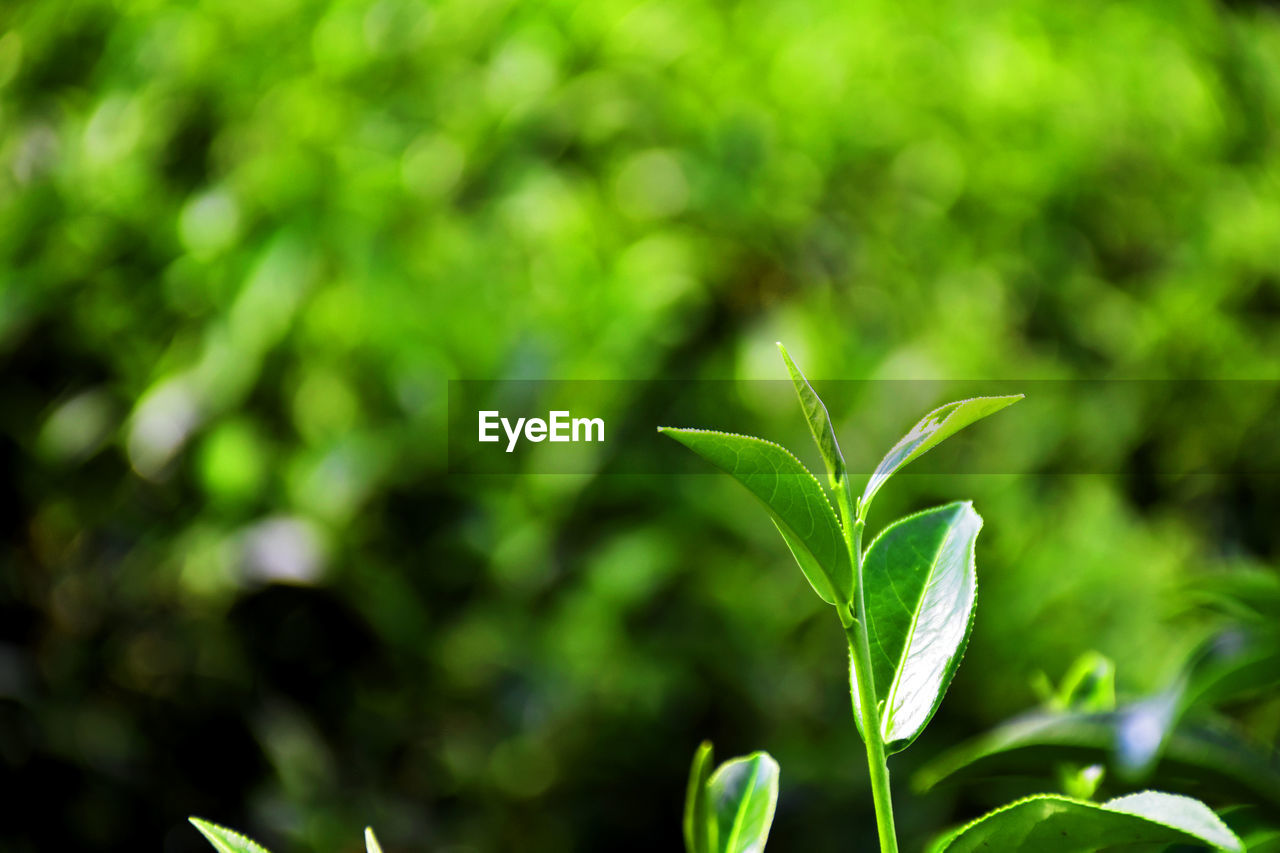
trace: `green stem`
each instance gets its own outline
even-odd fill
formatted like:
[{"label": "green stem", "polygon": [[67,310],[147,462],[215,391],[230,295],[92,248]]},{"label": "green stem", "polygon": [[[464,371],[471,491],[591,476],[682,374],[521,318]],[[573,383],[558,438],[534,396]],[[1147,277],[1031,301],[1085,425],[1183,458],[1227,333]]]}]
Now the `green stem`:
[{"label": "green stem", "polygon": [[861,542],[865,521],[861,505],[855,510],[845,479],[836,488],[846,544],[855,567],[856,586],[852,614],[849,607],[839,607],[838,611],[848,642],[855,680],[858,686],[858,707],[853,711],[861,717],[881,853],[899,853],[894,823],[889,772],[880,727],[879,709],[875,700],[874,678],[871,667],[863,579],[863,557]]}]

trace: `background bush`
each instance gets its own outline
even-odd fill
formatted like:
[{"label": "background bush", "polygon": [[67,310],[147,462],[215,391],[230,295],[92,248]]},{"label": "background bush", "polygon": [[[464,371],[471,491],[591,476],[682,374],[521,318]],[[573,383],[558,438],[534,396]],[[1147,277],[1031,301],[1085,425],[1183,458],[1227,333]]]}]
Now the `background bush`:
[{"label": "background bush", "polygon": [[[870,844],[874,825],[835,632],[772,532],[728,479],[594,475],[481,478],[444,474],[447,379],[564,377],[647,381],[671,378],[784,378],[772,342],[783,338],[812,378],[1276,378],[1280,361],[1280,19],[1267,7],[1207,2],[691,2],[507,4],[503,2],[15,2],[0,9],[0,502],[0,753],[7,803],[5,850],[202,849],[183,817],[193,811],[290,850],[349,850],[372,821],[388,850],[569,851],[676,849],[686,763],[703,736],[727,755],[768,748],[784,767],[774,847],[819,853]],[[1062,472],[1056,423],[1010,413],[994,434],[1025,449],[1027,476],[908,477],[884,496],[875,524],[940,495],[968,494],[989,520],[978,548],[983,600],[967,660],[935,724],[894,773],[1032,701],[1030,675],[1059,673],[1086,646],[1116,657],[1122,690],[1158,687],[1196,637],[1200,618],[1178,592],[1189,577],[1277,558],[1280,490],[1251,454],[1271,452],[1171,411],[1159,384],[1150,394],[1119,397],[1111,421],[1076,426],[1109,475]],[[902,788],[898,823],[907,847],[988,803],[953,791],[917,797]],[[760,405],[750,431],[795,429],[799,414]],[[1245,720],[1257,738],[1275,740],[1280,708],[1273,700]],[[1240,461],[1227,472],[1171,476],[1202,458]],[[1223,390],[1221,404],[1249,414],[1251,401]]]}]

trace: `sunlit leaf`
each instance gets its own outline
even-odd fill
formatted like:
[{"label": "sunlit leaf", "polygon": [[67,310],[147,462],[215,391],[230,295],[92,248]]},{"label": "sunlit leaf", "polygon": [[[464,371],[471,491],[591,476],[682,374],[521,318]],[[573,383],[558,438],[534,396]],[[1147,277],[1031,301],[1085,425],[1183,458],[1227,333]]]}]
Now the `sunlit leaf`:
[{"label": "sunlit leaf", "polygon": [[366,853],[382,853],[382,850],[371,827],[365,827],[365,833]]},{"label": "sunlit leaf", "polygon": [[1116,798],[1100,805],[1057,795],[1039,795],[1018,801],[988,814],[938,841],[931,849],[936,853],[969,853],[973,851],[1011,853],[1085,853],[1130,844],[1189,844],[1229,851],[1243,851],[1241,841],[1205,804],[1192,798],[1160,792],[1149,791]]},{"label": "sunlit leaf", "polygon": [[[956,671],[971,629],[976,593],[974,547],[982,521],[969,502],[957,502],[909,516],[891,525],[876,538],[867,550],[863,570],[868,636],[876,701],[881,707],[881,737],[891,753],[905,748],[918,736],[936,710]],[[856,698],[860,689],[851,667],[851,685]]]},{"label": "sunlit leaf", "polygon": [[733,476],[765,505],[808,580],[820,597],[830,604],[848,603],[852,595],[853,575],[849,555],[839,523],[818,481],[789,451],[774,443],[758,438],[708,430],[664,428],[658,430],[684,444],[717,467]]},{"label": "sunlit leaf", "polygon": [[234,831],[195,817],[190,817],[189,821],[200,831],[219,853],[268,853],[266,849],[244,836]]},{"label": "sunlit leaf", "polygon": [[861,506],[866,507],[886,481],[898,470],[961,429],[1022,399],[1023,394],[1009,396],[981,397],[954,402],[938,407],[923,417],[888,453],[873,472],[861,498]]},{"label": "sunlit leaf", "polygon": [[710,822],[714,829],[711,850],[715,853],[759,853],[764,849],[772,823],[778,794],[779,765],[768,753],[758,752],[749,756],[732,760],[720,766],[707,782],[707,793],[710,810]]}]

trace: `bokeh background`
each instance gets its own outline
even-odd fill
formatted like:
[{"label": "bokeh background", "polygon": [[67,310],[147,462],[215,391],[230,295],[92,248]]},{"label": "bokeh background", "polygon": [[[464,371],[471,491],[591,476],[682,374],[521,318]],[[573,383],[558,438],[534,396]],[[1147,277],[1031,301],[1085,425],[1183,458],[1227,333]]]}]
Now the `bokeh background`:
[{"label": "bokeh background", "polygon": [[[815,852],[870,848],[873,831],[863,756],[849,714],[841,634],[749,497],[726,478],[611,475],[607,453],[593,474],[484,477],[445,473],[448,379],[627,379],[635,395],[659,379],[783,379],[772,341],[784,339],[811,377],[835,379],[1280,378],[1280,16],[1263,4],[1201,0],[1109,2],[878,0],[717,3],[703,0],[592,3],[20,0],[0,6],[0,757],[5,802],[0,844],[6,851],[202,849],[186,814],[234,825],[282,851],[356,851],[362,826],[373,822],[388,851],[675,851],[687,763],[704,736],[726,757],[765,747],[782,762],[783,793],[770,849]],[[905,847],[988,805],[973,791],[912,792],[904,781],[920,760],[1034,702],[1034,673],[1056,677],[1087,647],[1115,657],[1122,692],[1159,688],[1205,625],[1186,585],[1245,567],[1271,572],[1280,550],[1280,481],[1247,465],[1251,448],[1149,399],[1121,397],[1113,413],[1068,438],[1097,445],[1111,474],[1055,468],[1054,425],[1002,412],[986,440],[1026,442],[1026,472],[995,477],[904,477],[883,493],[873,525],[932,501],[971,496],[983,514],[978,621],[964,666],[932,728],[894,764]],[[773,435],[797,428],[798,410],[758,404],[751,423],[703,424]],[[1195,476],[1165,474],[1168,455],[1242,462]],[[1274,743],[1280,705],[1269,699],[1242,722]],[[844,434],[857,434],[857,407],[837,412]]]}]

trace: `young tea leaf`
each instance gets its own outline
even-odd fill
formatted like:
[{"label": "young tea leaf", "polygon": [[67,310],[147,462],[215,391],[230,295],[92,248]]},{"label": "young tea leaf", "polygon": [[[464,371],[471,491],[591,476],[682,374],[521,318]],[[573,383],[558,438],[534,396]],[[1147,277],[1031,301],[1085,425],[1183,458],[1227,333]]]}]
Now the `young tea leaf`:
[{"label": "young tea leaf", "polygon": [[371,827],[365,827],[365,834],[366,849],[367,853],[382,853],[382,850]]},{"label": "young tea leaf", "polygon": [[851,599],[853,584],[852,566],[839,523],[818,481],[789,451],[774,443],[757,438],[707,430],[661,427],[659,431],[682,443],[717,467],[733,476],[765,505],[808,580],[820,597],[829,604],[845,604]]},{"label": "young tea leaf", "polygon": [[[982,521],[967,500],[932,509],[898,520],[879,535],[867,550],[863,571],[868,636],[877,704],[881,706],[881,737],[890,753],[904,749],[918,736],[936,710],[956,671],[971,629],[976,590],[974,547]],[[856,698],[859,688],[851,667],[851,685]]]},{"label": "young tea leaf", "polygon": [[704,741],[697,750],[692,765],[688,783],[683,825],[686,853],[712,853],[711,847],[709,811],[707,788],[707,782],[712,772],[713,748],[711,743]]},{"label": "young tea leaf", "polygon": [[269,853],[262,846],[240,834],[226,828],[195,817],[190,817],[189,820],[206,838],[219,853]]},{"label": "young tea leaf", "polygon": [[1011,396],[979,397],[950,403],[937,408],[926,415],[890,450],[874,471],[867,485],[860,502],[863,513],[882,485],[898,470],[947,438],[967,426],[1021,399],[1025,396],[1020,394]]},{"label": "young tea leaf", "polygon": [[800,401],[807,423],[822,456],[828,475],[830,486],[834,489],[847,478],[846,464],[840,449],[827,409],[782,344],[778,341],[777,345],[786,365]]},{"label": "young tea leaf", "polygon": [[1038,795],[1021,800],[990,813],[938,841],[932,848],[933,853],[966,853],[998,850],[1004,853],[1083,853],[1130,844],[1188,844],[1229,851],[1244,851],[1239,839],[1203,802],[1179,795],[1150,791],[1117,798],[1100,805],[1056,795]]},{"label": "young tea leaf", "polygon": [[711,849],[715,853],[761,853],[764,849],[772,823],[778,794],[779,766],[773,758],[764,752],[756,752],[749,756],[732,760],[720,766],[710,778],[707,788],[713,839]]}]

